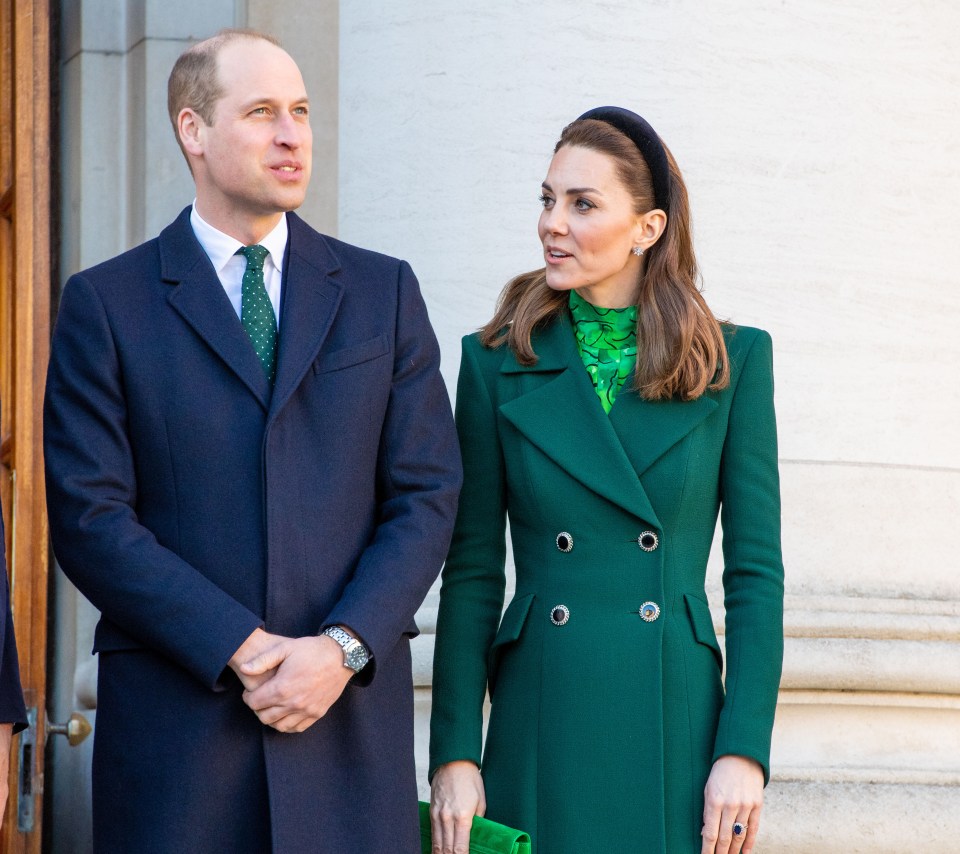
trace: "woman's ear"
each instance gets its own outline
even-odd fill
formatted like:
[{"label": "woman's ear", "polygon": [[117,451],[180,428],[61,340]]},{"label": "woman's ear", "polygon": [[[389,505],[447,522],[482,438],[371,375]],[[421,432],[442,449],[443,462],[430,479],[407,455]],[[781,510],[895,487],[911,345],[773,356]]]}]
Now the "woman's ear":
[{"label": "woman's ear", "polygon": [[662,209],[653,209],[638,217],[635,229],[633,244],[646,250],[657,242],[665,230],[667,222],[667,215]]}]

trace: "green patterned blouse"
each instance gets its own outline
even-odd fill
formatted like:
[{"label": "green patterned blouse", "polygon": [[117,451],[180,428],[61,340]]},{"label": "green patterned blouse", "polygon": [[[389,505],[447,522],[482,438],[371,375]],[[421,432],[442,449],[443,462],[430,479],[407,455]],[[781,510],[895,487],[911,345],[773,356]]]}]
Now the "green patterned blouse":
[{"label": "green patterned blouse", "polygon": [[619,309],[596,308],[571,289],[569,299],[569,305],[579,352],[605,411],[609,413],[619,391],[634,366],[637,352],[636,339],[637,307],[633,306]]}]

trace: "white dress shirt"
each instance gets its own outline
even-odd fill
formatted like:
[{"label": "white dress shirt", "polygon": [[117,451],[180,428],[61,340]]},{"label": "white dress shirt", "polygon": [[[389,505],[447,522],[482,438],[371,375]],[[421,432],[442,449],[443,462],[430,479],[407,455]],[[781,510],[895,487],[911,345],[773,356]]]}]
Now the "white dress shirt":
[{"label": "white dress shirt", "polygon": [[[234,238],[220,231],[208,223],[198,214],[195,200],[189,218],[196,237],[209,258],[228,297],[238,317],[242,315],[242,278],[246,268],[246,258],[235,253],[245,245]],[[288,237],[288,226],[285,213],[280,219],[276,227],[259,242],[269,253],[264,262],[264,280],[266,289],[274,310],[274,314],[279,328],[282,279],[282,265]]]}]

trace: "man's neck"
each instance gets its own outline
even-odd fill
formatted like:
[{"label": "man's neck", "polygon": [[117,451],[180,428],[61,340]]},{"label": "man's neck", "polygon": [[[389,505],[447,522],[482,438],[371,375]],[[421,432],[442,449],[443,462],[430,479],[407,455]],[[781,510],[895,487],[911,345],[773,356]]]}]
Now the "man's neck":
[{"label": "man's neck", "polygon": [[195,205],[197,212],[204,221],[221,232],[239,241],[245,245],[257,244],[276,227],[285,212],[279,212],[257,217],[235,215],[231,216],[229,212],[224,213],[216,210],[208,210],[204,205],[201,199],[197,198]]}]

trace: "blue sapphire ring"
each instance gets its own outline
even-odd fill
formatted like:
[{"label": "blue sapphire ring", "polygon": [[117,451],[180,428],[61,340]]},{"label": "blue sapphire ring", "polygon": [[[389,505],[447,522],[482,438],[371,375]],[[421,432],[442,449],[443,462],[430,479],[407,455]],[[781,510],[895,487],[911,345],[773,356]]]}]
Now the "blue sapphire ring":
[{"label": "blue sapphire ring", "polygon": [[735,822],[732,829],[734,835],[738,837],[743,835],[747,829],[747,825],[743,823],[739,822]]}]

